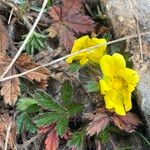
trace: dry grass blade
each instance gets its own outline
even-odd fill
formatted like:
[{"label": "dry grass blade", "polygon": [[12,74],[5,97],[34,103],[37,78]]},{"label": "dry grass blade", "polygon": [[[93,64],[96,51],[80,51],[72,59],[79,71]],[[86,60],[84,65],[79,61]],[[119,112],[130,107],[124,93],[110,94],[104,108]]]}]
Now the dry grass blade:
[{"label": "dry grass blade", "polygon": [[20,48],[15,56],[12,61],[8,66],[5,71],[1,77],[3,79],[8,72],[14,64],[18,58],[25,47],[28,41],[32,35],[32,34],[34,31],[39,21],[40,20],[46,6],[48,2],[48,0],[44,0],[41,10],[35,22],[27,36]]},{"label": "dry grass blade", "polygon": [[143,52],[142,41],[141,37],[139,24],[139,20],[135,12],[134,11],[133,6],[130,0],[128,0],[129,5],[131,9],[131,10],[136,22],[137,30],[139,40],[139,44],[141,56],[142,61],[143,59]]},{"label": "dry grass blade", "polygon": [[16,149],[16,139],[17,133],[16,126],[15,122],[14,122],[12,117],[11,117],[7,114],[4,114],[0,115],[0,149],[5,149],[3,148],[7,149],[5,148],[9,149],[14,150]]},{"label": "dry grass blade", "polygon": [[[71,56],[73,56],[80,53],[87,51],[89,51],[93,50],[93,49],[101,46],[113,44],[118,42],[125,41],[125,40],[134,38],[138,37],[137,33],[136,35],[132,35],[128,36],[112,41],[109,42],[105,44],[99,44],[95,46],[90,47],[86,49],[83,49],[79,51],[73,53],[62,57],[48,63],[46,63],[37,67],[34,68],[26,71],[19,74],[3,78],[0,79],[0,82],[10,80],[8,79],[12,79],[15,78],[20,77],[34,71],[39,69],[45,67],[55,64],[62,61]],[[150,34],[150,32],[144,32],[139,35],[143,36],[149,34]]]}]

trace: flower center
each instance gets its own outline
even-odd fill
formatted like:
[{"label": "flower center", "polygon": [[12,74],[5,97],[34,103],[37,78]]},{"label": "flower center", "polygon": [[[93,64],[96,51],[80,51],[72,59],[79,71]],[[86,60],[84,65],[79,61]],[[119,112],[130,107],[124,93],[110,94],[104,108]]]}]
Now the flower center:
[{"label": "flower center", "polygon": [[123,89],[121,88],[126,87],[126,83],[125,80],[122,79],[118,77],[113,77],[112,81],[112,85],[113,89],[118,90]]}]

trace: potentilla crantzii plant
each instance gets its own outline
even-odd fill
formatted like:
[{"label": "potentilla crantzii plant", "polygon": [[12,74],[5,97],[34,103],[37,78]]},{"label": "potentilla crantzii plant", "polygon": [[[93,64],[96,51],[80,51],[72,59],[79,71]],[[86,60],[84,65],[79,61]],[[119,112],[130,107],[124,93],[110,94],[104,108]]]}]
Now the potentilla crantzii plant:
[{"label": "potentilla crantzii plant", "polygon": [[102,44],[102,46],[100,46],[89,51],[85,52],[78,52],[80,53],[70,57],[65,60],[69,63],[72,63],[73,60],[76,60],[80,62],[80,65],[84,65],[88,63],[89,62],[100,64],[100,68],[103,74],[103,76],[101,80],[100,81],[100,91],[103,96],[104,94],[105,107],[114,111],[118,114],[123,116],[126,115],[126,112],[130,111],[132,107],[131,96],[131,94],[134,90],[139,80],[139,77],[136,71],[132,69],[130,69],[126,67],[126,63],[124,58],[121,54],[117,53],[115,53],[111,56],[107,54],[106,53],[106,40],[104,39],[92,38],[90,40],[89,36],[85,36],[80,38],[75,41],[71,52],[72,53],[79,51],[82,49],[88,48],[92,46],[94,46],[98,44]]}]

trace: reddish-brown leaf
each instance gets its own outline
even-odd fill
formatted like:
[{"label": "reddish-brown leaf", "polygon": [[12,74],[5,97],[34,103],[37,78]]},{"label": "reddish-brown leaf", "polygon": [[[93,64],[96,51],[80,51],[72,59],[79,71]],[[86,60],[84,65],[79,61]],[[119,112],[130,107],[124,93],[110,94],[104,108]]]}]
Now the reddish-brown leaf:
[{"label": "reddish-brown leaf", "polygon": [[138,125],[142,124],[141,120],[137,117],[138,116],[130,112],[128,112],[125,116],[121,116],[115,115],[113,118],[114,124],[119,128],[122,130],[125,130],[126,132],[130,132],[134,131],[137,127]]},{"label": "reddish-brown leaf", "polygon": [[94,25],[94,21],[92,20],[87,16],[80,13],[80,9],[82,5],[81,0],[75,0],[77,1],[71,0],[63,0],[63,7],[55,6],[51,7],[49,14],[53,19],[54,23],[52,25],[49,29],[49,32],[53,32],[49,34],[50,37],[54,37],[57,34],[60,38],[60,44],[63,44],[66,49],[67,49],[71,48],[73,43],[75,39],[75,34],[84,33],[86,33],[92,29]]},{"label": "reddish-brown leaf", "polygon": [[[5,104],[14,105],[17,100],[17,99],[20,94],[20,89],[19,85],[20,87],[20,82],[18,78],[15,78],[2,82],[1,94],[4,98],[4,100]],[[9,77],[11,75],[15,75],[16,73],[16,71],[14,67],[9,71],[9,75],[8,73]]]},{"label": "reddish-brown leaf", "polygon": [[[4,100],[5,104],[9,104],[11,105],[15,104],[15,103],[17,99],[18,95],[20,95],[20,89],[19,87],[20,83],[18,78],[15,78],[8,80],[1,83],[1,87],[2,87],[0,91],[0,93],[3,97],[4,95]],[[0,75],[2,75],[6,68],[9,64],[11,61],[11,59],[7,56],[1,53],[0,54]],[[10,71],[7,74],[7,76],[10,76],[16,74],[16,72],[15,67],[12,67]]]},{"label": "reddish-brown leaf", "polygon": [[17,132],[16,125],[12,117],[11,117],[7,114],[4,114],[0,115],[0,149],[4,149],[5,145],[6,136],[8,129],[11,123],[11,129],[9,134],[8,145],[8,149],[15,150],[16,148],[16,140]]},{"label": "reddish-brown leaf", "polygon": [[0,18],[0,52],[5,54],[6,52],[7,47],[8,49],[9,41],[8,34],[5,27],[4,26],[2,21],[1,20]]},{"label": "reddish-brown leaf", "polygon": [[107,116],[109,115],[103,114],[96,114],[92,121],[93,122],[90,122],[87,128],[87,135],[93,136],[94,134],[98,134],[99,133],[109,124],[110,120],[111,119]]},{"label": "reddish-brown leaf", "polygon": [[54,129],[52,130],[51,130],[49,134],[47,136],[46,141],[45,139],[46,150],[57,150],[59,145],[59,139],[55,129]]},{"label": "reddish-brown leaf", "polygon": [[62,46],[63,44],[66,49],[71,48],[73,44],[75,39],[76,39],[73,33],[66,29],[67,30],[60,30],[59,32],[61,36],[60,37],[60,43]]},{"label": "reddish-brown leaf", "polygon": [[41,127],[39,129],[39,133],[45,133],[43,134],[47,133],[48,133],[48,134],[45,140],[45,144],[46,150],[57,150],[59,145],[59,138],[55,129],[55,124],[50,124],[52,125]]},{"label": "reddish-brown leaf", "polygon": [[[23,72],[34,68],[39,66],[41,66],[37,64],[32,61],[31,57],[25,54],[21,54],[16,63],[17,66],[20,71]],[[44,83],[43,81],[44,79],[44,81],[47,80],[50,74],[49,70],[43,67],[41,68],[36,70],[29,73],[24,76],[28,77],[26,78],[30,80],[35,80],[35,81]]]},{"label": "reddish-brown leaf", "polygon": [[85,16],[81,14],[75,14],[71,16],[67,16],[64,20],[65,20],[65,24],[72,30],[76,33],[78,34],[81,33],[87,33],[87,32],[92,30],[94,22],[87,16]]}]

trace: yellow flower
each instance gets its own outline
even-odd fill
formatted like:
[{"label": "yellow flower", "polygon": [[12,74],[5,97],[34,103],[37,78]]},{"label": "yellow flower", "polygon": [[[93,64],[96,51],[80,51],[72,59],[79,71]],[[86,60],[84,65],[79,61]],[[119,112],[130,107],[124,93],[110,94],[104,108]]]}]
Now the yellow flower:
[{"label": "yellow flower", "polygon": [[[89,52],[82,52],[73,56],[71,56],[68,58],[66,60],[67,63],[72,63],[73,60],[76,60],[80,62],[80,65],[84,65],[85,64],[89,61],[91,61],[95,63],[99,63],[100,58],[105,54],[106,50],[106,45],[105,45],[94,49]],[[106,42],[106,40],[104,39],[91,38],[90,40],[89,36],[84,36],[80,38],[76,40],[75,40],[71,53],[73,53],[89,47],[94,46],[98,44],[105,44]]]},{"label": "yellow flower", "polygon": [[122,55],[116,53],[111,56],[109,55],[102,56],[104,57],[100,60],[100,65],[103,75],[103,79],[101,80],[100,81],[101,92],[104,96],[105,94],[104,98],[107,110],[108,109],[114,109],[115,112],[120,115],[126,115],[126,112],[130,110],[132,108],[131,95],[131,94],[135,88],[139,80],[139,76],[138,76],[136,71],[132,70],[133,69],[126,68],[126,63]]}]

